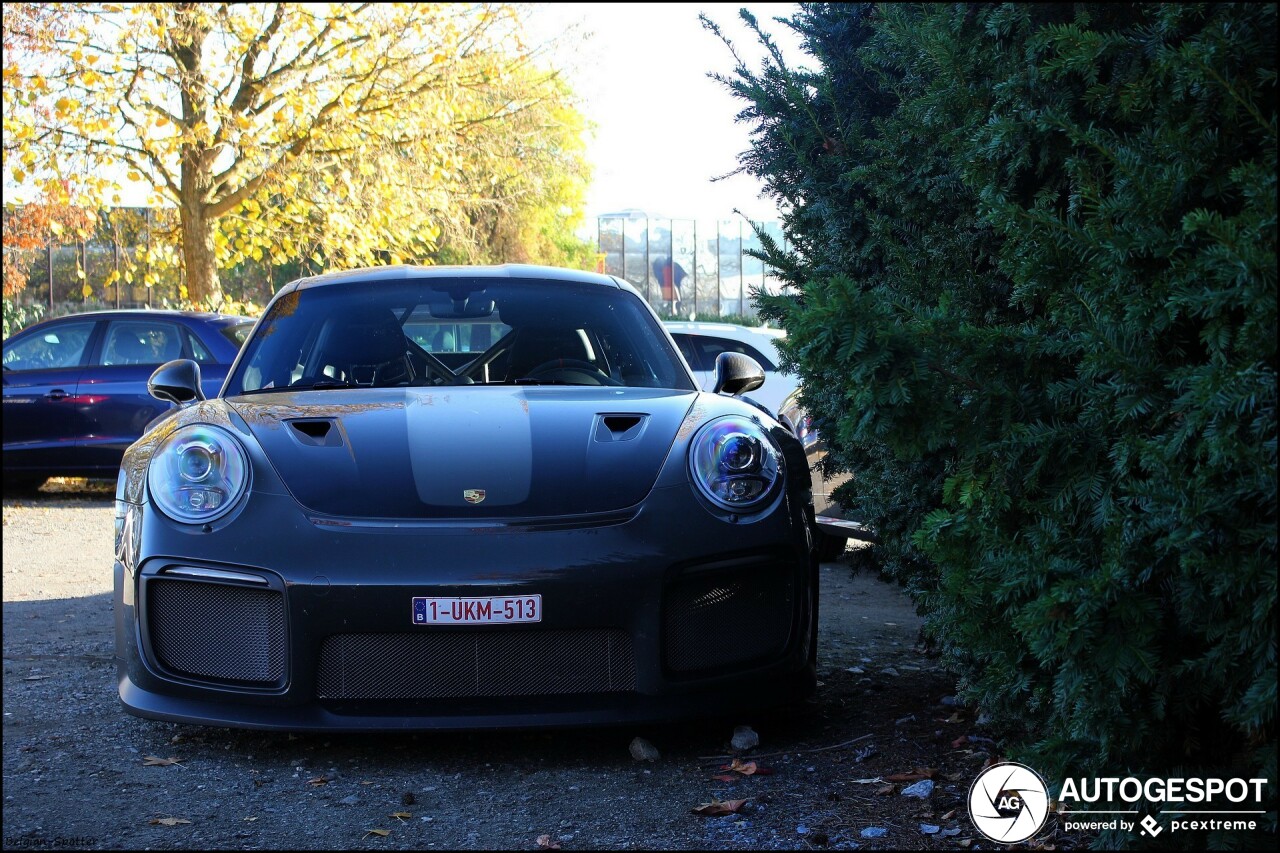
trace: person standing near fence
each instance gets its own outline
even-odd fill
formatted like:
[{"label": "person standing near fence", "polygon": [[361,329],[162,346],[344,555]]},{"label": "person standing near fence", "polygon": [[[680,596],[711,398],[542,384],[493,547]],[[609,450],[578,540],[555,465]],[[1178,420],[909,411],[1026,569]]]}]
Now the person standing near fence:
[{"label": "person standing near fence", "polygon": [[678,310],[681,299],[681,284],[687,274],[679,263],[673,263],[672,258],[666,256],[656,259],[653,263],[653,272],[662,289],[662,299],[673,313]]}]

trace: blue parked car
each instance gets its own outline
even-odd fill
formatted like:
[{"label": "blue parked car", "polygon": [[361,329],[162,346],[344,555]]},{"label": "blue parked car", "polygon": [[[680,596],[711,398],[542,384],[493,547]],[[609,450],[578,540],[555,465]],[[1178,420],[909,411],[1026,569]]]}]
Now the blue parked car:
[{"label": "blue parked car", "polygon": [[51,476],[115,477],[126,448],[139,438],[149,422],[172,406],[149,395],[146,381],[160,364],[178,358],[192,359],[201,365],[203,389],[210,396],[216,395],[255,321],[246,317],[206,313],[152,310],[119,310],[78,314],[41,321],[13,335],[3,343],[3,468],[5,489],[35,489]]}]

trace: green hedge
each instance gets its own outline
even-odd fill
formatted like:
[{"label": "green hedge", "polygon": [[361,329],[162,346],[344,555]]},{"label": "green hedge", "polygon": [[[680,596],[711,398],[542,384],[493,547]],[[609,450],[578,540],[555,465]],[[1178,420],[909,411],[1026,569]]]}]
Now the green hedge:
[{"label": "green hedge", "polygon": [[787,327],[786,363],[804,377],[806,404],[831,448],[829,463],[852,474],[843,495],[881,533],[884,564],[911,588],[971,701],[1002,726],[1015,752],[1053,780],[1082,775],[1257,774],[1276,780],[1276,6],[1256,5],[861,5],[805,4],[789,24],[803,36],[812,71],[787,67],[778,51],[758,71],[743,64],[722,79],[743,99],[754,142],[742,161],[790,211],[783,221],[791,252],[766,239],[764,257],[792,287],[788,294],[758,297],[761,314]]}]

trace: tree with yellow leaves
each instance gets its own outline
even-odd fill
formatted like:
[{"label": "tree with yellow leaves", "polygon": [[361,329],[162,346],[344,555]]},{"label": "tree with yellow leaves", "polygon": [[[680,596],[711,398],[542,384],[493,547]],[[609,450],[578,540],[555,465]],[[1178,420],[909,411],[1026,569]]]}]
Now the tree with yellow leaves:
[{"label": "tree with yellow leaves", "polygon": [[[555,74],[537,69],[536,52],[523,42],[518,8],[499,4],[190,3],[59,4],[53,17],[47,4],[5,4],[6,46],[11,32],[22,33],[22,49],[5,52],[4,168],[15,179],[106,204],[127,180],[151,186],[154,204],[171,204],[178,212],[187,295],[193,303],[215,306],[222,301],[218,270],[248,261],[284,263],[301,258],[344,265],[432,259],[445,232],[471,216],[465,203],[517,212],[535,196],[476,193],[478,186],[499,187],[517,153],[500,142],[501,128],[519,128],[523,115],[571,109],[569,94]],[[581,168],[580,119],[540,127],[558,155],[539,161],[550,169]],[[22,32],[24,28],[46,28],[55,17],[57,32]],[[555,203],[574,197],[573,188],[561,188]]]}]

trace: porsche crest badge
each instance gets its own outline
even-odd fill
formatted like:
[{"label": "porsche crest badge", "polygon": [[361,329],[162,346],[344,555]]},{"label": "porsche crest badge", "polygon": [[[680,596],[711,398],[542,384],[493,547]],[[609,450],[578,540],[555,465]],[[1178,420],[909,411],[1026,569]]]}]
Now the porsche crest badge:
[{"label": "porsche crest badge", "polygon": [[467,489],[463,491],[463,497],[468,503],[477,504],[484,501],[486,494],[485,490],[481,489]]}]

